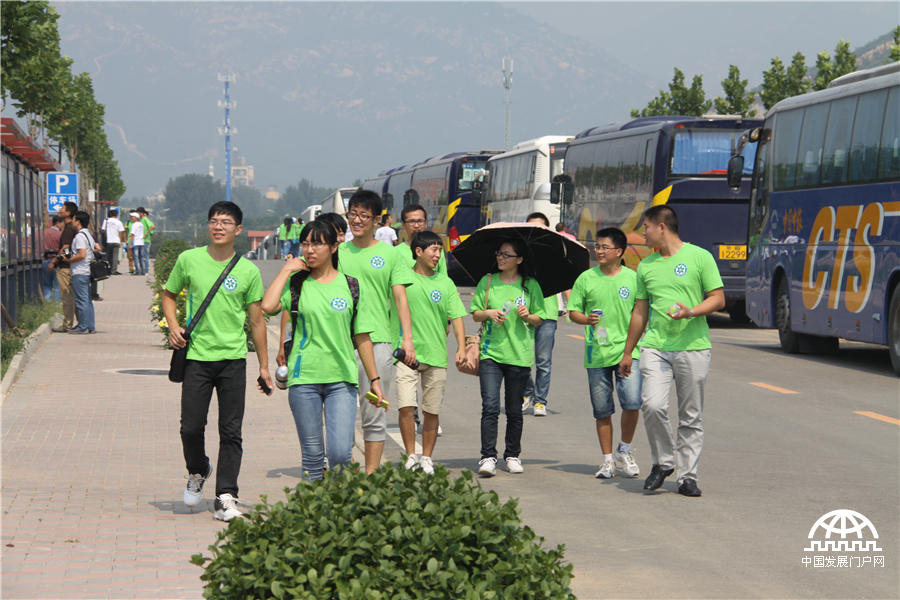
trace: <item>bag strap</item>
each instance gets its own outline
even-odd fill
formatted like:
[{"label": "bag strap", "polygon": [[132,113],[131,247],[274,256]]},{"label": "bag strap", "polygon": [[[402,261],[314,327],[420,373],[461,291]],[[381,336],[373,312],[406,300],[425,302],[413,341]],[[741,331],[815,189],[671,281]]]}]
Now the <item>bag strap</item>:
[{"label": "bag strap", "polygon": [[199,321],[204,314],[212,299],[230,272],[240,259],[240,254],[236,254],[222,272],[203,301],[198,310],[193,317],[190,323],[185,330],[184,336],[187,340]]},{"label": "bag strap", "polygon": [[[484,306],[486,311],[489,305],[488,304],[489,292],[493,275],[493,273],[488,273],[488,280],[486,285]],[[482,336],[483,332],[486,321],[481,323],[477,335]]]}]

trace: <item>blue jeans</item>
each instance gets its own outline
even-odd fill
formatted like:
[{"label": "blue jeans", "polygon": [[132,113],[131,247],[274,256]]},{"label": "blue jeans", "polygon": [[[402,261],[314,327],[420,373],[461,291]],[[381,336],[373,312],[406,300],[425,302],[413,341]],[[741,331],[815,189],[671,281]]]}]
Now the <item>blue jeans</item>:
[{"label": "blue jeans", "polygon": [[150,242],[146,240],[143,247],[142,262],[142,268],[143,274],[149,273],[149,260]]},{"label": "blue jeans", "polygon": [[299,239],[294,240],[290,240],[291,244],[291,248],[290,252],[292,256],[297,257],[301,256],[301,249]]},{"label": "blue jeans", "polygon": [[60,291],[55,269],[47,269],[48,265],[53,261],[45,259],[42,263],[42,280],[43,296],[45,300],[50,300],[51,298],[56,301],[60,301]]},{"label": "blue jeans", "polygon": [[72,275],[72,285],[77,318],[78,323],[75,329],[91,331],[95,331],[94,309],[91,296],[90,283],[90,275]]},{"label": "blue jeans", "polygon": [[530,368],[498,363],[490,359],[482,359],[480,363],[479,380],[482,399],[481,432],[481,457],[497,457],[496,444],[500,404],[500,384],[505,378],[505,405],[507,422],[505,436],[505,447],[504,458],[518,457],[521,451],[521,439],[523,427],[523,421],[521,408],[523,392],[530,372]]},{"label": "blue jeans", "polygon": [[145,265],[146,263],[146,247],[143,245],[135,245],[133,248],[133,254],[135,266],[135,274],[145,274],[147,273]]},{"label": "blue jeans", "polygon": [[289,240],[283,240],[280,242],[281,246],[281,258],[284,259],[291,253],[292,247],[292,242]]},{"label": "blue jeans", "polygon": [[[588,382],[594,418],[599,419],[611,416],[615,411],[613,399],[613,388],[614,386],[622,410],[639,410],[642,404],[641,393],[641,374],[639,370],[639,359],[634,359],[632,371],[628,377],[623,379],[618,373],[618,365],[599,368],[587,368]],[[615,387],[612,383],[615,378]]]},{"label": "blue jeans", "polygon": [[[354,427],[356,416],[356,400],[357,388],[346,382],[324,384],[308,384],[291,386],[289,392],[289,403],[295,422],[301,446],[302,460],[302,478],[306,480],[321,480],[326,452],[331,468],[347,464],[351,461],[351,455],[354,437]],[[327,441],[323,439],[322,424],[323,407],[324,409]]]},{"label": "blue jeans", "polygon": [[558,321],[546,319],[535,329],[535,377],[533,382],[529,371],[529,377],[523,395],[532,397],[533,401],[547,404],[550,385],[552,354],[555,342],[555,335]]}]

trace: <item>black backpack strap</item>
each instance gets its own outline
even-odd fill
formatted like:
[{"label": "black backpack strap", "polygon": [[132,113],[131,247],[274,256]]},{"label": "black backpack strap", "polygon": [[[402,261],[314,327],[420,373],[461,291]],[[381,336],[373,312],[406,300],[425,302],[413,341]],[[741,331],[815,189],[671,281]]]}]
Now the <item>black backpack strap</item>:
[{"label": "black backpack strap", "polygon": [[310,271],[299,271],[291,276],[289,283],[291,298],[290,310],[291,322],[291,337],[284,341],[285,360],[289,359],[297,329],[298,310],[300,295],[303,283],[309,275]]},{"label": "black backpack strap", "polygon": [[351,337],[355,334],[356,325],[357,309],[359,301],[360,293],[359,283],[357,279],[351,276],[345,274],[348,286],[351,294],[353,307],[352,306]]},{"label": "black backpack strap", "polygon": [[185,339],[189,339],[190,335],[205,312],[212,299],[228,275],[240,259],[240,255],[235,253],[234,257],[224,269],[210,290],[190,322],[186,328],[184,335]]}]

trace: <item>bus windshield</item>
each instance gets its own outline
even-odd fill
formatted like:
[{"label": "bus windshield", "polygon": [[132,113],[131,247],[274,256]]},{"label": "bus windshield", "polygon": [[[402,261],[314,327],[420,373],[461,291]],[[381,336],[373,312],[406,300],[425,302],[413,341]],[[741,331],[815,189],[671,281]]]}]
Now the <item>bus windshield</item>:
[{"label": "bus windshield", "polygon": [[479,174],[480,176],[486,168],[487,163],[483,161],[478,162],[474,161],[470,162],[468,161],[460,163],[461,168],[458,184],[458,191],[465,191],[473,189],[473,183]]},{"label": "bus windshield", "polygon": [[[727,174],[728,162],[738,144],[742,130],[683,129],[675,131],[671,157],[670,176],[723,176]],[[756,148],[756,144],[746,144],[742,153],[745,159],[743,173],[748,176],[752,174]]]}]

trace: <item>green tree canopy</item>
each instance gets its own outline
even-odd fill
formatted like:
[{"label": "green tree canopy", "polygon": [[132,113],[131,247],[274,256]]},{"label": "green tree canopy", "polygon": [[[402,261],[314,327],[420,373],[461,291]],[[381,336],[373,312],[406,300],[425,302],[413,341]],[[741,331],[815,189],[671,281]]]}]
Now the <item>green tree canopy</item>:
[{"label": "green tree canopy", "polygon": [[755,98],[754,92],[747,92],[748,80],[740,78],[739,68],[735,65],[729,65],[729,75],[721,83],[725,96],[714,98],[714,107],[719,114],[735,114],[747,117],[756,117],[756,111],[751,108]]},{"label": "green tree canopy", "polygon": [[856,70],[856,54],[850,50],[849,42],[841,39],[836,46],[833,61],[827,51],[822,51],[817,55],[816,66],[816,73],[813,84],[813,90],[821,90],[826,88],[829,82],[838,77],[852,72]]},{"label": "green tree canopy", "polygon": [[786,70],[780,57],[771,58],[771,68],[763,73],[763,81],[759,95],[764,106],[767,110],[783,99],[804,93],[808,90],[807,69],[804,55],[798,51],[792,58],[790,66]]},{"label": "green tree canopy", "polygon": [[169,180],[165,189],[166,206],[168,210],[166,219],[171,223],[178,223],[197,222],[198,219],[205,222],[209,207],[214,203],[225,199],[225,192],[224,185],[207,174],[189,173]]},{"label": "green tree canopy", "polygon": [[679,69],[675,67],[673,78],[668,87],[668,91],[662,90],[657,97],[651,100],[645,108],[639,111],[635,109],[631,111],[632,118],[662,115],[678,115],[699,116],[708,112],[712,105],[712,101],[707,100],[703,88],[701,75],[694,75],[690,88],[685,85],[685,74]]},{"label": "green tree canopy", "polygon": [[890,52],[889,59],[888,63],[893,62],[900,61],[900,26],[897,26],[893,31],[893,42],[890,47]]}]

